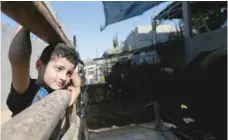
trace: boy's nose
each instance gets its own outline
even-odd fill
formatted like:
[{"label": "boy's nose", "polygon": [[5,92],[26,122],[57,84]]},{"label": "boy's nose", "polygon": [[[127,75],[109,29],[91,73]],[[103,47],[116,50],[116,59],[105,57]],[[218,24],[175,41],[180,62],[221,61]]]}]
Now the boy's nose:
[{"label": "boy's nose", "polygon": [[59,79],[60,77],[60,80],[65,82],[67,77],[66,74],[60,74]]}]

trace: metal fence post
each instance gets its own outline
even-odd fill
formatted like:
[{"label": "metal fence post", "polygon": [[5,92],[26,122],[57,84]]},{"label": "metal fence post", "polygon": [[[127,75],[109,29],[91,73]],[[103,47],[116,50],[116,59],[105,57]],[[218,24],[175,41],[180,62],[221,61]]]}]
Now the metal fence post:
[{"label": "metal fence post", "polygon": [[67,108],[70,101],[70,95],[67,90],[60,90],[52,93],[43,99],[26,109],[1,126],[2,136],[0,137],[4,140],[48,140],[60,119],[63,116],[66,109]]}]

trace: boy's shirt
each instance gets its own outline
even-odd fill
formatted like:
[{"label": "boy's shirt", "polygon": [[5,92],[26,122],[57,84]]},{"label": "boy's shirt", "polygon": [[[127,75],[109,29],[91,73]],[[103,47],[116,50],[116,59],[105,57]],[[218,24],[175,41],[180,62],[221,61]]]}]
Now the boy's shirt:
[{"label": "boy's shirt", "polygon": [[29,87],[28,88],[22,95],[18,94],[18,93],[13,87],[11,83],[11,87],[10,92],[9,94],[6,102],[8,107],[11,111],[12,112],[12,116],[16,115],[17,114],[25,109],[31,105],[34,98],[36,94],[40,87],[39,86],[35,84],[35,80],[37,79],[30,79]]},{"label": "boy's shirt", "polygon": [[[43,87],[39,87],[39,86],[35,84],[36,79],[30,79],[30,83],[28,88],[25,92],[25,93],[21,95],[17,93],[11,84],[11,89],[7,99],[7,105],[9,109],[10,109],[12,113],[12,117],[17,114],[19,113],[31,105],[37,102],[49,94]],[[61,133],[61,128],[65,127],[64,126],[64,124],[61,125],[62,121],[60,120],[58,124],[55,129],[55,130],[50,139],[50,140],[55,139],[53,140],[59,139],[61,134],[59,134],[64,132],[62,131]]]}]

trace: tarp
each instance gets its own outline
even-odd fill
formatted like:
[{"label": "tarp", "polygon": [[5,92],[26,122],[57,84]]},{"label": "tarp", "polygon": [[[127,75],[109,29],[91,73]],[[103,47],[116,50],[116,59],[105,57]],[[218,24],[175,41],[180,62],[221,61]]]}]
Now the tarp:
[{"label": "tarp", "polygon": [[164,1],[112,1],[103,1],[104,12],[105,16],[105,26],[101,28],[101,32],[106,27],[111,24],[122,21],[123,20],[128,19],[135,16],[142,15],[145,11],[149,10],[149,9],[154,7],[161,3],[166,2]]}]

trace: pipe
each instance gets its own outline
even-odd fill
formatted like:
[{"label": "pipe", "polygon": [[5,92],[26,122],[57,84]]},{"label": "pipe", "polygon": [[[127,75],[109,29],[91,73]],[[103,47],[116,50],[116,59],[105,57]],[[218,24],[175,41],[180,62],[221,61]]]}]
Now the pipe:
[{"label": "pipe", "polygon": [[[19,1],[21,2],[13,1],[2,1],[1,4],[1,8],[2,12],[15,21],[19,24],[26,28],[31,32],[41,39],[47,43],[51,44],[54,43],[58,43],[62,42],[65,43],[71,47],[75,46],[71,43],[62,29],[61,25],[58,22],[56,18],[48,7],[47,3],[43,1]],[[78,52],[78,59],[80,64],[84,65],[84,64]]]},{"label": "pipe", "polygon": [[25,1],[21,2],[11,1],[2,1],[1,4],[1,8],[2,12],[11,18],[19,24],[28,29],[34,34],[40,38],[44,41],[50,44],[50,43],[54,43],[63,42],[71,46],[73,46],[63,31],[60,25],[49,9],[45,2],[41,1]]},{"label": "pipe", "polygon": [[43,99],[29,107],[23,111],[1,126],[2,135],[1,138],[5,140],[48,140],[50,137],[59,121],[62,117],[70,101],[70,95],[67,90],[58,90],[60,91],[55,91]]}]

